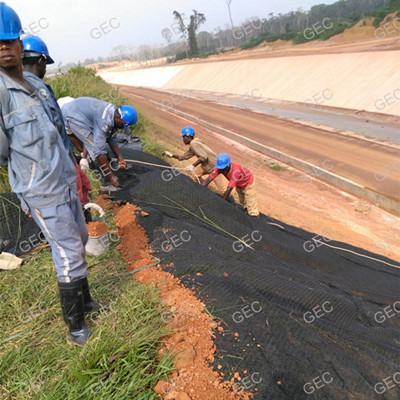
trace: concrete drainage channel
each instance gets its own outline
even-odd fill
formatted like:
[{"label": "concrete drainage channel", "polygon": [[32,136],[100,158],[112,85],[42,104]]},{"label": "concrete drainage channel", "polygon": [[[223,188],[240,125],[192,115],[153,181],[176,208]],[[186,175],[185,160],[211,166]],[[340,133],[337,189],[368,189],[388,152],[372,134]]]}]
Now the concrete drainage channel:
[{"label": "concrete drainage channel", "polygon": [[[319,179],[329,183],[359,197],[377,204],[386,210],[396,215],[400,215],[400,201],[390,198],[338,175],[289,155],[270,147],[263,145],[241,135],[205,121],[194,116],[174,109],[171,109],[167,111],[189,120],[244,144],[252,149],[281,161],[302,171],[313,171]],[[143,100],[147,101],[156,106],[161,107],[163,104],[135,95]]]}]

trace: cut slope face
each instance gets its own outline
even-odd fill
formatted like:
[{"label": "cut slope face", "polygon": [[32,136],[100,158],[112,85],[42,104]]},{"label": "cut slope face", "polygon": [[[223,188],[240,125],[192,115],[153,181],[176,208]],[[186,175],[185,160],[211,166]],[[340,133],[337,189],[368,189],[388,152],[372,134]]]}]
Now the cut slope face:
[{"label": "cut slope face", "polygon": [[[142,220],[153,249],[165,264],[173,262],[175,266],[169,270],[181,278],[188,287],[197,289],[198,295],[212,314],[222,320],[222,327],[216,339],[215,367],[222,366],[221,370],[228,379],[247,375],[246,385],[255,390],[255,399],[307,399],[312,392],[319,399],[398,399],[400,387],[395,387],[382,393],[382,379],[396,373],[400,359],[398,343],[400,336],[400,321],[393,307],[398,306],[399,282],[399,271],[392,260],[380,259],[392,266],[380,262],[378,255],[321,237],[315,241],[313,234],[264,218],[260,220],[250,219],[240,210],[181,175],[176,176],[168,170],[134,165],[132,170],[138,175],[133,179],[127,174],[121,177],[124,189],[113,194],[117,199],[132,200],[150,214]],[[138,152],[125,152],[125,158],[161,164],[160,160]],[[314,378],[325,384],[318,389],[313,382]],[[385,310],[392,309],[393,318],[385,317]],[[361,253],[369,258],[362,257],[353,253]],[[247,247],[238,238],[251,246]]]},{"label": "cut slope face", "polygon": [[163,89],[187,89],[239,94],[253,95],[258,98],[283,100],[303,103],[370,111],[387,114],[400,115],[400,70],[398,66],[400,51],[385,51],[336,54],[308,55],[216,62],[197,63],[179,66],[173,66],[118,72],[106,72],[99,74],[107,81],[114,84],[162,88]]}]

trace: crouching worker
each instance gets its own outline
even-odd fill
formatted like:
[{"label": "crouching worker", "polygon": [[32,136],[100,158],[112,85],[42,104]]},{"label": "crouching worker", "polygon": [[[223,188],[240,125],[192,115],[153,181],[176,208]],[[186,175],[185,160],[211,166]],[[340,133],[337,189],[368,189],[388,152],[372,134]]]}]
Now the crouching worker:
[{"label": "crouching worker", "polygon": [[7,166],[11,188],[19,197],[23,210],[30,213],[50,244],[56,269],[63,316],[68,327],[67,342],[83,346],[92,332],[85,325],[84,314],[100,306],[91,299],[87,279],[87,264],[85,258],[85,245],[88,238],[88,234],[77,192],[75,167],[64,144],[58,128],[53,119],[48,113],[46,102],[41,94],[42,84],[39,79],[23,75],[22,60],[23,45],[20,36],[22,29],[20,19],[12,8],[1,2],[0,9],[0,166]]},{"label": "crouching worker", "polygon": [[[128,126],[134,125],[137,121],[138,116],[136,111],[132,106],[124,105],[119,108],[112,104],[95,98],[81,97],[67,103],[62,106],[62,112],[66,126],[85,146],[90,157],[95,163],[98,170],[100,170],[100,178],[103,187],[110,183],[115,187],[120,187],[119,178],[111,172],[119,169],[128,170],[127,165],[120,152],[116,135],[115,134],[117,130],[123,128],[129,133],[130,132]],[[106,145],[108,144],[118,160],[116,165],[108,162]]]},{"label": "crouching worker", "polygon": [[[162,153],[170,158],[174,158],[180,161],[188,160],[194,157],[198,158],[193,164],[185,169],[189,172],[194,172],[201,182],[203,182],[203,177],[208,177],[211,172],[213,172],[216,164],[217,156],[210,148],[197,138],[195,138],[195,130],[190,126],[183,128],[182,135],[183,143],[190,148],[182,155],[175,155],[167,151]],[[226,188],[218,177],[214,182],[218,192],[222,195],[225,193]]]},{"label": "crouching worker", "polygon": [[[91,184],[89,179],[77,163],[70,147],[69,138],[66,131],[61,110],[51,86],[47,84],[42,80],[46,73],[46,68],[48,64],[53,64],[54,62],[50,55],[47,47],[44,41],[40,38],[36,36],[27,36],[22,39],[24,50],[22,57],[22,61],[24,72],[24,78],[36,80],[36,85],[40,88],[39,91],[43,104],[50,119],[52,119],[59,131],[66,149],[70,154],[71,159],[75,165],[76,175],[77,190],[82,206],[89,202],[89,193],[91,190]],[[90,210],[84,210],[85,222],[91,222],[91,215]]]},{"label": "crouching worker", "polygon": [[255,217],[259,216],[257,205],[257,201],[255,183],[255,178],[252,172],[246,168],[232,162],[229,155],[225,153],[221,153],[218,157],[215,169],[210,175],[202,184],[203,186],[207,187],[211,181],[221,174],[229,180],[228,187],[223,196],[223,200],[228,200],[233,189],[236,188],[240,202],[245,209],[249,216]]}]

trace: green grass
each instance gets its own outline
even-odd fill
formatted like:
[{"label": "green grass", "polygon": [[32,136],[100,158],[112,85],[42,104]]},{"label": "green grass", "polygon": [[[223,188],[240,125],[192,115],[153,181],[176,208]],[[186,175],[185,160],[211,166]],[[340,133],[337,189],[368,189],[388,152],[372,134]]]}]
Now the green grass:
[{"label": "green grass", "polygon": [[273,163],[268,163],[267,166],[271,169],[275,171],[283,171],[287,169],[283,166],[277,163],[271,162]]},{"label": "green grass", "polygon": [[[160,143],[155,140],[154,136],[154,132],[160,130],[154,123],[143,115],[140,111],[136,105],[129,100],[127,100],[127,104],[133,105],[137,110],[140,116],[138,120],[137,124],[130,128],[132,135],[140,137],[143,146],[143,150],[147,153],[161,158],[164,147]],[[159,133],[162,134],[162,132]]]},{"label": "green grass", "polygon": [[84,349],[67,345],[65,341],[66,326],[62,319],[54,268],[49,250],[45,249],[18,270],[0,273],[0,298],[2,314],[0,321],[0,400],[31,399],[75,400],[80,399],[156,399],[157,395],[152,389],[160,379],[166,379],[172,370],[171,359],[166,357],[158,360],[160,338],[167,333],[161,316],[164,311],[157,288],[139,284],[130,276],[118,279],[106,279],[125,272],[126,266],[115,248],[117,243],[110,250],[98,258],[89,256],[89,280],[93,297],[103,302],[113,302],[111,310],[94,318],[87,318],[87,323],[94,331],[94,339]]},{"label": "green grass", "polygon": [[11,190],[8,179],[8,173],[6,168],[0,167],[0,193],[7,193],[11,192]]},{"label": "green grass", "polygon": [[54,78],[48,82],[51,86],[57,98],[69,96],[74,98],[83,97],[92,97],[107,101],[119,106],[123,104],[123,99],[119,92],[119,89],[114,88],[100,77],[96,75],[96,71],[92,69],[80,67],[74,67],[64,74],[59,74]]}]

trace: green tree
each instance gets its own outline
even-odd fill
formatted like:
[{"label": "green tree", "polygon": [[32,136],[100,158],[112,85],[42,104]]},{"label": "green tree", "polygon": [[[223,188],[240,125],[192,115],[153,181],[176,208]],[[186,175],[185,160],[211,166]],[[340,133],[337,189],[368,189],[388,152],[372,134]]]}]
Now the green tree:
[{"label": "green tree", "polygon": [[201,24],[203,24],[206,20],[205,15],[194,10],[192,15],[190,17],[190,23],[186,26],[184,22],[184,14],[181,14],[175,10],[173,13],[175,19],[178,23],[179,29],[182,34],[182,37],[187,39],[189,44],[190,50],[191,55],[194,56],[198,54],[198,46],[197,42],[196,33]]}]

